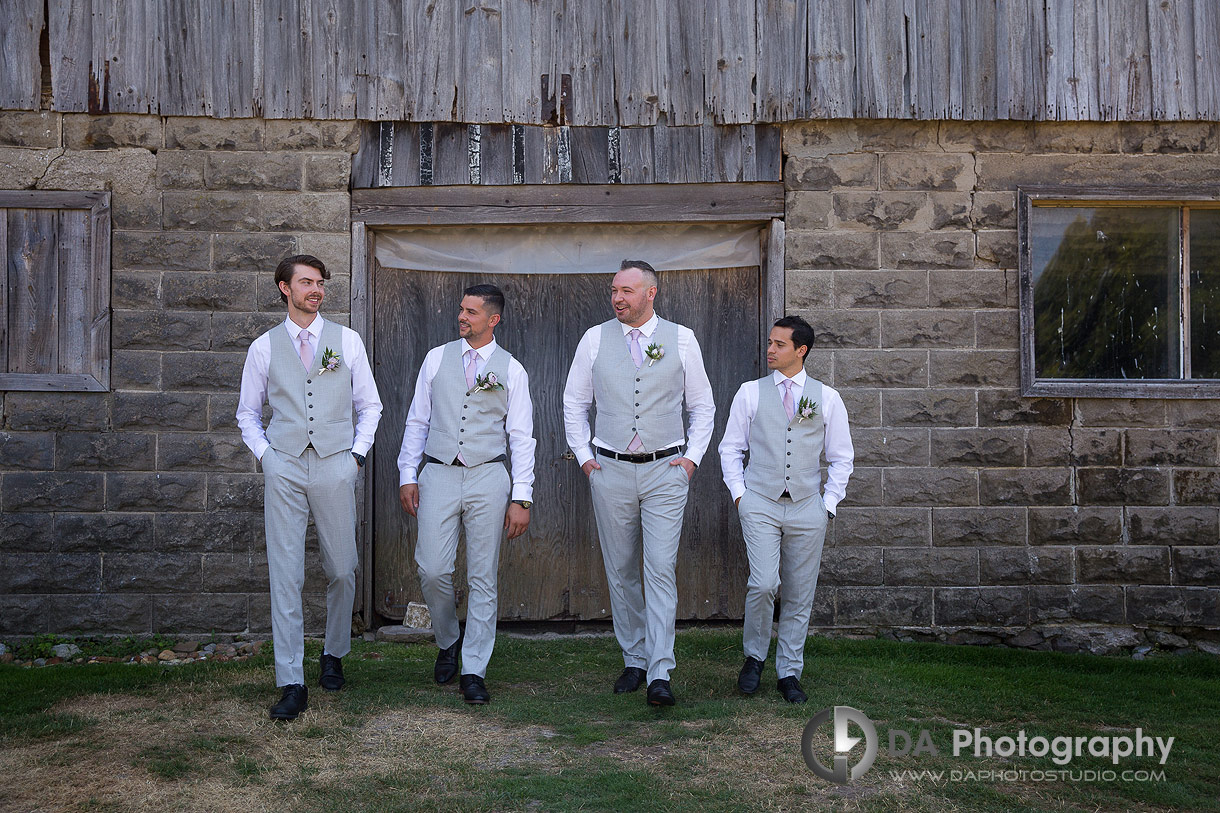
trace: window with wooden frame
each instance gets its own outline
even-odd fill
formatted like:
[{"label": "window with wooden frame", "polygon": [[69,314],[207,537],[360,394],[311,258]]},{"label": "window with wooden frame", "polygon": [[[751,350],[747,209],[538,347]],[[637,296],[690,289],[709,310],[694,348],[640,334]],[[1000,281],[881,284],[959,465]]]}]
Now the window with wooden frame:
[{"label": "window with wooden frame", "polygon": [[110,192],[9,191],[0,193],[0,246],[5,251],[4,284],[0,289],[0,391],[108,391],[110,382]]},{"label": "window with wooden frame", "polygon": [[1086,190],[1020,189],[1019,198],[1020,279],[1022,394],[1028,396],[1124,397],[1220,397],[1220,197],[1213,193],[1158,195],[1111,189]]}]

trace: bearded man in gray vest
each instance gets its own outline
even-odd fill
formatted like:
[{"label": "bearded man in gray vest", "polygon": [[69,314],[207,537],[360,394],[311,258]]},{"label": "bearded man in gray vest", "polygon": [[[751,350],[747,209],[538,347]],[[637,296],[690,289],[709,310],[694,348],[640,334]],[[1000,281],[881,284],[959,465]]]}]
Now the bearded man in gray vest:
[{"label": "bearded man in gray vest", "polygon": [[[677,598],[675,566],[691,475],[708,447],[713,429],[715,406],[698,342],[689,328],[658,318],[653,310],[658,283],[655,271],[646,261],[624,260],[609,289],[615,318],[589,329],[579,342],[563,394],[567,442],[589,480],[610,597],[613,625],[626,665],[613,686],[616,693],[634,692],[647,679],[647,703],[668,706],[675,702],[669,679],[673,666]],[[596,431],[590,432],[589,409],[596,403]],[[689,432],[683,432],[683,401],[689,414]]]},{"label": "bearded man in gray vest", "polygon": [[[419,520],[415,555],[422,591],[430,613],[439,651],[434,668],[434,681],[445,685],[457,675],[460,649],[462,698],[469,704],[485,704],[491,699],[484,680],[494,645],[498,610],[497,575],[502,532],[506,529],[509,540],[520,536],[528,528],[534,478],[535,443],[528,377],[522,365],[495,341],[494,328],[501,321],[505,298],[498,286],[483,284],[466,288],[458,313],[459,339],[428,351],[419,373],[399,455],[400,499],[403,509]],[[453,581],[460,528],[465,527],[469,602],[464,638],[457,619]],[[503,461],[511,449],[512,481]]]},{"label": "bearded man in gray vest", "polygon": [[[324,570],[328,582],[326,628],[319,683],[327,691],[337,691],[344,685],[341,658],[349,652],[358,557],[355,542],[355,480],[374,438],[382,407],[362,340],[356,332],[318,315],[329,273],[319,258],[297,254],[279,262],[274,279],[288,308],[288,319],[252,342],[245,362],[236,417],[245,443],[261,462],[265,481],[265,522],[277,686],[284,688],[281,700],[269,710],[272,719],[293,720],[307,707],[304,667],[302,591],[304,583],[306,529],[311,511],[317,531]],[[262,427],[263,402],[269,403],[273,415],[268,427]]]},{"label": "bearded man in gray vest", "polygon": [[[803,366],[815,332],[803,318],[788,316],[776,321],[770,333],[767,350],[768,377],[742,384],[734,398],[719,451],[723,476],[738,509],[750,567],[745,604],[743,644],[746,658],[738,678],[738,689],[749,696],[758,690],[770,643],[775,600],[782,587],[776,657],[777,688],[788,702],[803,703],[808,699],[799,681],[803,668],[803,655],[827,525],[842,498],[853,467],[854,454],[845,407],[838,392],[807,375]],[[823,491],[820,462],[823,453],[829,466]],[[743,469],[743,459],[748,451],[750,464]]]}]

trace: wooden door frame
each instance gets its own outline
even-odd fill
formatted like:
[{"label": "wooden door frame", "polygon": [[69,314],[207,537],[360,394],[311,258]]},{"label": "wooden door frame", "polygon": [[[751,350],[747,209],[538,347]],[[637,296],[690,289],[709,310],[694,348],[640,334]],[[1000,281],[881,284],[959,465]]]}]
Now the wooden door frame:
[{"label": "wooden door frame", "polygon": [[[595,185],[430,186],[352,190],[351,199],[351,281],[350,326],[364,338],[371,365],[375,357],[372,290],[375,263],[374,242],[378,228],[402,226],[507,225],[581,223],[725,223],[756,224],[760,229],[761,318],[759,355],[763,359],[770,325],[785,313],[784,241],[784,191],[782,182],[735,183],[628,185],[613,184]],[[357,480],[356,504],[363,507],[357,529],[357,544],[361,555],[356,609],[367,629],[374,621],[372,550],[374,455],[370,455],[362,477]]]}]

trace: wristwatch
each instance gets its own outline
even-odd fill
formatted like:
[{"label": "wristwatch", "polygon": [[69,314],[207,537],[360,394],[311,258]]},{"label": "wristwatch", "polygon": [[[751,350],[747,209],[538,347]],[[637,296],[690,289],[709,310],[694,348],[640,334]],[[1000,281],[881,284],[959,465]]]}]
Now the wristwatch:
[{"label": "wristwatch", "polygon": [[531,509],[532,501],[524,500],[512,500],[511,502],[518,505],[527,510]]},{"label": "wristwatch", "polygon": [[351,454],[356,461],[359,467],[363,468],[366,462],[366,456],[362,455],[352,452]]}]

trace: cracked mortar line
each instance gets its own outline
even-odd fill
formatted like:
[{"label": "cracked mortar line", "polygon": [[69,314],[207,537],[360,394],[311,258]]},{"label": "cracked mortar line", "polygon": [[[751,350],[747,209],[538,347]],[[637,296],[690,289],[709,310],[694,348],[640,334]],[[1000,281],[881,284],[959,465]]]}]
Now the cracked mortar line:
[{"label": "cracked mortar line", "polygon": [[[47,164],[44,169],[35,180],[32,188],[39,189],[41,183],[46,176],[57,161],[64,157],[67,149],[61,146],[57,148],[58,152]],[[62,132],[61,134],[61,142],[62,140]]]}]

